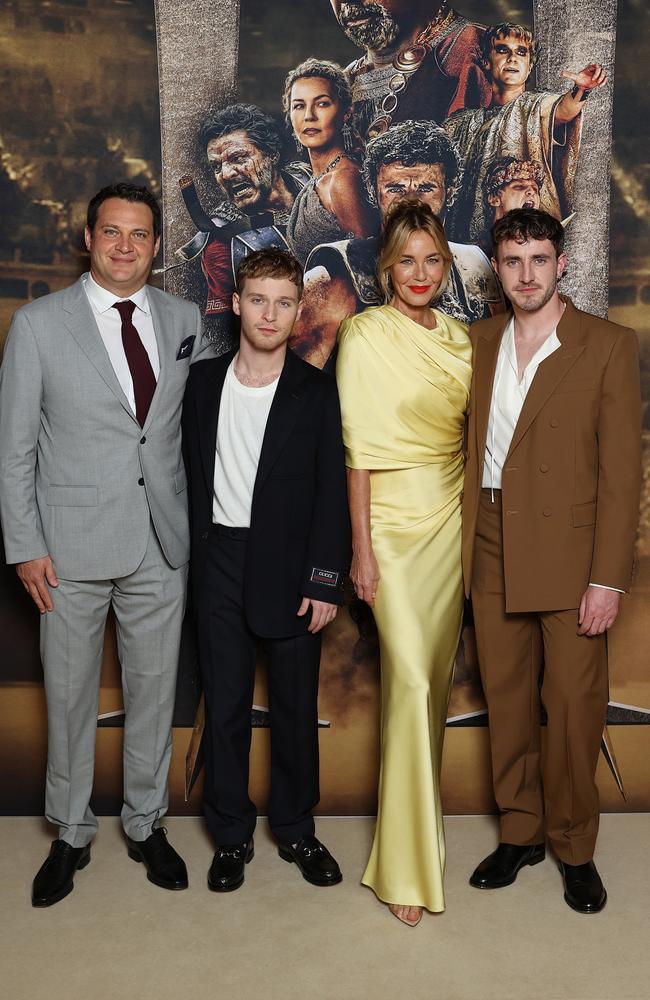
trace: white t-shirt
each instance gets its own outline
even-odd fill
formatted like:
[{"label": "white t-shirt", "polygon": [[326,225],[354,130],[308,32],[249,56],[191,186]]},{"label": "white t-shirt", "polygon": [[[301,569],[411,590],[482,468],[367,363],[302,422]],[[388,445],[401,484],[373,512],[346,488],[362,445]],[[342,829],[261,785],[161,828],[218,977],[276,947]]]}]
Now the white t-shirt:
[{"label": "white t-shirt", "polygon": [[242,385],[235,376],[233,359],[227,370],[221,397],[216,446],[214,481],[213,522],[233,527],[249,527],[253,491],[267,420],[280,376],[265,387],[250,387]]}]

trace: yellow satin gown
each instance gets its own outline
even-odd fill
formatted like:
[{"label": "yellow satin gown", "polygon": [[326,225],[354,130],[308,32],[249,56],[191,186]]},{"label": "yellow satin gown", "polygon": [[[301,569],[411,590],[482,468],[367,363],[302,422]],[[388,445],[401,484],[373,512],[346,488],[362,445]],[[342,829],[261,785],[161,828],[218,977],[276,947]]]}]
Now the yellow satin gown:
[{"label": "yellow satin gown", "polygon": [[377,824],[370,856],[363,880],[384,902],[421,906],[436,912],[444,910],[443,882],[445,846],[440,794],[441,755],[454,660],[460,634],[463,603],[461,567],[461,493],[463,485],[462,435],[471,377],[471,348],[466,326],[435,310],[436,328],[429,331],[390,305],[369,308],[342,323],[337,368],[347,467],[370,471],[372,545],[381,572],[374,609],[379,636],[381,667],[381,762]]}]

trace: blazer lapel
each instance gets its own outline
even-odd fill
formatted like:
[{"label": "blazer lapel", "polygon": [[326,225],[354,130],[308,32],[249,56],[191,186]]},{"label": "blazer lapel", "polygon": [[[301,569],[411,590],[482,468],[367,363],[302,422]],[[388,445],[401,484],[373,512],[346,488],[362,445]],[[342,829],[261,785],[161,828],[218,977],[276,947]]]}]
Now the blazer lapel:
[{"label": "blazer lapel", "polygon": [[475,378],[474,389],[475,401],[474,405],[477,455],[482,464],[486,443],[490,409],[495,374],[499,350],[503,335],[512,317],[511,313],[498,317],[499,323],[479,335],[476,345],[474,363]]},{"label": "blazer lapel", "polygon": [[568,372],[585,348],[581,340],[581,328],[580,314],[568,299],[566,301],[566,308],[557,329],[557,335],[562,345],[540,363],[526,397],[513,435],[508,454],[513,452],[531,425],[533,421],[560,381]]},{"label": "blazer lapel", "polygon": [[81,349],[132,419],[137,423],[136,418],[120,385],[103,342],[90,304],[85,293],[82,279],[80,279],[68,289],[62,303],[64,314],[63,320],[66,327]]},{"label": "blazer lapel", "polygon": [[253,502],[266,480],[273,466],[296,422],[304,401],[304,396],[301,384],[305,376],[305,369],[291,350],[287,349],[284,366],[270,410],[263,441],[253,493]]},{"label": "blazer lapel", "polygon": [[160,367],[157,383],[143,427],[143,432],[147,431],[151,423],[165,396],[165,384],[169,375],[170,365],[174,363],[173,348],[176,342],[174,317],[172,311],[161,298],[155,294],[156,289],[148,288],[148,300],[152,318],[152,323],[157,344]]},{"label": "blazer lapel", "polygon": [[236,352],[230,351],[218,358],[212,372],[211,378],[207,379],[203,383],[205,398],[201,398],[201,392],[196,394],[195,402],[201,457],[206,484],[210,494],[214,489],[214,475],[216,446],[218,422],[221,398],[227,370]]}]

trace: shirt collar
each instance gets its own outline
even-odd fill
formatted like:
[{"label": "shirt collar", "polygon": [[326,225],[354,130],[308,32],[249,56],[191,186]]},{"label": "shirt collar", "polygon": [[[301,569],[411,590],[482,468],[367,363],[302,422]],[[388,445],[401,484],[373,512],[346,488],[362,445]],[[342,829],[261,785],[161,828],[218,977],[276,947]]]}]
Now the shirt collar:
[{"label": "shirt collar", "polygon": [[[536,370],[540,363],[561,346],[557,333],[556,327],[540,346],[529,362],[522,376],[522,382],[526,382],[528,374],[531,370]],[[518,371],[515,343],[514,315],[509,321],[504,331],[501,344],[500,351],[503,360],[507,360],[516,376]]]},{"label": "shirt collar", "polygon": [[[87,296],[98,313],[103,314],[113,307],[114,303],[125,300],[125,298],[117,296],[112,292],[97,283],[88,271],[82,278]],[[146,284],[126,298],[135,303],[137,309],[146,315],[150,315],[150,309]]]}]

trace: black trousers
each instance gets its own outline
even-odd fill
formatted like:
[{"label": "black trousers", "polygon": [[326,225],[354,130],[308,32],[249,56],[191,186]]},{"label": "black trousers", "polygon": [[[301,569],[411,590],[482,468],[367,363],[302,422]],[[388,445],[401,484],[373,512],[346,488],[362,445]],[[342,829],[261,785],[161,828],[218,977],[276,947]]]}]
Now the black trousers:
[{"label": "black trousers", "polygon": [[268,689],[271,736],[271,770],[269,818],[272,831],[280,843],[293,843],[314,831],[312,811],[319,799],[319,772],[317,703],[321,634],[274,639],[257,637],[249,628],[244,614],[243,589],[247,542],[215,531],[210,535],[200,596],[197,603],[199,657],[205,695],[206,719],[204,741],[205,761],[204,816],[216,844],[222,846],[244,843],[254,834],[257,811],[248,794],[251,721],[257,640],[261,640],[268,658]]}]

